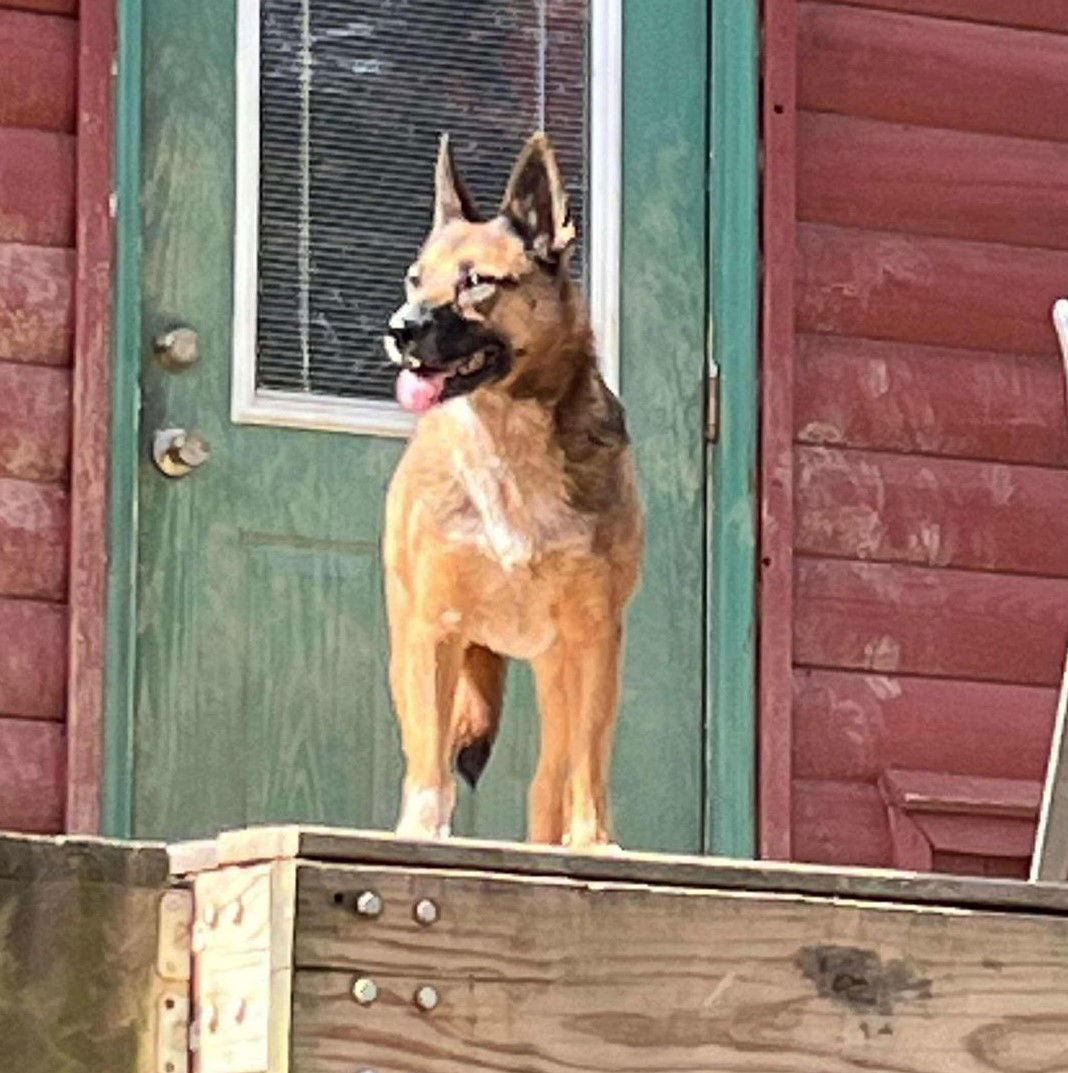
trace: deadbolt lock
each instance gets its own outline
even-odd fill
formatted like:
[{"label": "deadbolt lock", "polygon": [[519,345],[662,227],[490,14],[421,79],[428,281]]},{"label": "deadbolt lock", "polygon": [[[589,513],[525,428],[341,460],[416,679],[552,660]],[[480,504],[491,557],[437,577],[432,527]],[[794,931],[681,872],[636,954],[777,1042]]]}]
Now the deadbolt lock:
[{"label": "deadbolt lock", "polygon": [[153,436],[152,455],[156,466],[166,476],[176,478],[185,476],[206,461],[210,454],[210,446],[203,436],[196,432],[191,432],[181,428],[169,428],[156,431]]}]

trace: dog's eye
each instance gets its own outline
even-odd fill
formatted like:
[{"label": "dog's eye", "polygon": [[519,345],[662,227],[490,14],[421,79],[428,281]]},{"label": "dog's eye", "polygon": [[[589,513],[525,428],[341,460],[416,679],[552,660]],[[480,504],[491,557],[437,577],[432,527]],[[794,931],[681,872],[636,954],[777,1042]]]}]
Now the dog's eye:
[{"label": "dog's eye", "polygon": [[418,271],[414,268],[408,271],[406,278],[406,284],[416,290],[421,285],[421,277]]}]

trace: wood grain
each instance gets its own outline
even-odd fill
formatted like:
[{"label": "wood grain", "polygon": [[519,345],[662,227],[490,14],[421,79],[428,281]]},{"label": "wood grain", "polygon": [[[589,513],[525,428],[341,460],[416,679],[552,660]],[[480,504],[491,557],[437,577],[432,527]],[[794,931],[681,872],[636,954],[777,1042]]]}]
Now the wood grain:
[{"label": "wood grain", "polygon": [[0,597],[0,713],[40,719],[62,719],[65,705],[66,641],[66,610],[59,605],[29,600],[17,600]]},{"label": "wood grain", "polygon": [[0,848],[0,868],[16,874],[0,879],[0,918],[7,923],[0,936],[0,1031],[5,1041],[5,1066],[21,1073],[130,1073],[157,1068],[154,1019],[164,991],[156,969],[161,900],[168,888],[163,848],[37,839],[27,840],[5,837]]},{"label": "wood grain", "polygon": [[63,829],[63,777],[65,742],[62,724],[0,717],[0,821],[5,829],[36,833],[53,833]]},{"label": "wood grain", "polygon": [[74,243],[74,214],[75,146],[73,136],[55,132],[0,127],[0,241],[66,247]]},{"label": "wood grain", "polygon": [[1063,401],[1064,375],[1056,355],[1023,355],[934,347],[805,333],[797,337],[795,436],[800,443],[837,445],[929,455],[941,455],[1068,467],[1068,432]]},{"label": "wood grain", "polygon": [[964,775],[1039,780],[1045,769],[1056,700],[1056,689],[855,672],[799,670],[794,674],[795,720],[794,763],[796,776],[805,779],[874,781],[888,767],[948,772]]},{"label": "wood grain", "polygon": [[58,486],[0,477],[0,595],[62,601],[66,598],[69,501],[65,489]]},{"label": "wood grain", "polygon": [[28,127],[43,130],[70,132],[74,129],[76,69],[77,23],[72,20],[10,10],[6,3],[0,11],[0,126]]},{"label": "wood grain", "polygon": [[798,124],[798,214],[804,220],[864,228],[1061,249],[1068,247],[1068,144],[916,126],[824,113],[802,112]]},{"label": "wood grain", "polygon": [[69,623],[66,830],[76,833],[97,833],[101,812],[105,640],[105,597],[107,564],[108,454],[100,448],[110,437],[111,346],[110,337],[113,232],[111,215],[113,122],[112,61],[116,51],[115,5],[98,3],[81,12],[78,59],[76,302],[74,312],[74,357],[72,379],[72,419]]},{"label": "wood grain", "polygon": [[67,370],[0,362],[0,475],[39,481],[58,481],[66,477],[70,442],[70,377]]},{"label": "wood grain", "polygon": [[[739,891],[944,906],[1068,914],[1068,885],[987,883],[961,877],[921,876],[879,868],[829,867],[783,862],[630,852],[581,854],[547,846],[455,838],[438,842],[403,842],[390,833],[291,825],[225,831],[215,839],[214,853],[201,841],[168,847],[179,871],[185,864],[197,869],[303,859],[303,866],[327,870],[350,866],[432,872],[436,874],[487,872],[517,876],[576,880],[588,885],[604,883],[638,883],[654,888]],[[853,783],[859,787],[879,801],[874,783]]]},{"label": "wood grain", "polygon": [[797,607],[794,642],[797,662],[802,665],[1051,686],[1058,682],[1068,628],[1068,581],[896,565],[799,558],[796,565]]},{"label": "wood grain", "polygon": [[799,103],[802,108],[864,116],[896,122],[1051,140],[1068,140],[1068,113],[1048,104],[1065,98],[1068,89],[1068,37],[958,21],[940,22],[923,17],[824,3],[803,3],[799,7]]},{"label": "wood grain", "polygon": [[866,337],[911,343],[936,344],[986,350],[1042,354],[1056,354],[1056,342],[1048,314],[1055,299],[1062,295],[1068,272],[1068,253],[1056,251],[840,228],[821,224],[800,224],[798,231],[797,328],[801,331]]},{"label": "wood grain", "polygon": [[[989,1067],[1021,1073],[1044,1059],[1051,1070],[1063,1047],[1063,989],[1068,986],[1068,939],[1059,920],[985,913],[961,914],[894,906],[608,885],[595,889],[561,880],[344,869],[314,872],[302,868],[298,875],[292,1058],[299,1073],[332,1073],[363,1068],[450,1071],[463,1067],[544,1073],[577,1069],[663,1071],[719,1069],[842,1073],[859,1068],[900,1073],[971,1073]],[[348,901],[367,887],[380,891],[388,910],[374,922],[357,918]],[[421,898],[432,898],[442,910],[438,924],[421,929],[405,910]],[[370,975],[379,986],[378,1002],[361,1008],[350,997],[354,974]],[[411,998],[418,985],[435,986],[441,1002],[430,1014],[414,1009]]]},{"label": "wood grain", "polygon": [[1026,4],[1017,0],[828,0],[828,2],[943,18],[957,18],[970,21],[1028,28],[1068,32],[1068,12],[1061,0],[1027,0]]},{"label": "wood grain", "polygon": [[73,324],[73,291],[74,255],[72,250],[0,243],[0,360],[59,365],[68,364],[71,359]]},{"label": "wood grain", "polygon": [[791,859],[791,715],[790,675],[792,662],[794,485],[791,434],[794,399],[794,289],[796,250],[796,63],[797,6],[795,0],[768,0],[765,6],[765,38],[763,82],[764,176],[763,211],[764,272],[762,302],[763,314],[761,368],[761,512],[759,549],[758,722],[760,803],[759,826],[760,854],[766,858]]},{"label": "wood grain", "polygon": [[1068,516],[1062,506],[1068,499],[1068,470],[815,447],[798,448],[796,462],[796,548],[811,555],[1052,576],[1068,579]]}]

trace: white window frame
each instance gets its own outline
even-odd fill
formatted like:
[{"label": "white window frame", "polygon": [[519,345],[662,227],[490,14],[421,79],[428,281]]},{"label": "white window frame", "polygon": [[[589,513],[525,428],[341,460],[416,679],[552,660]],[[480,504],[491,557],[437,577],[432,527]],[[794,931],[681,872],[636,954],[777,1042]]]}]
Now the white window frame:
[{"label": "white window frame", "polygon": [[[260,61],[260,0],[238,0],[236,56],[236,165],[231,406],[231,422],[368,435],[408,436],[416,418],[392,401],[344,398],[256,387],[260,125],[259,77]],[[620,384],[618,319],[620,270],[622,109],[622,0],[590,0],[589,193],[586,227],[590,314],[598,346],[601,371],[610,387],[618,393]]]}]

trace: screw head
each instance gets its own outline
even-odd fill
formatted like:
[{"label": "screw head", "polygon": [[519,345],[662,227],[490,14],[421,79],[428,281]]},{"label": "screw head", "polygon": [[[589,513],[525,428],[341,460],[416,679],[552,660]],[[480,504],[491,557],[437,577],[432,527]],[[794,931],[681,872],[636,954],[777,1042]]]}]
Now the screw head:
[{"label": "screw head", "polygon": [[356,900],[355,908],[358,915],[373,918],[379,917],[383,909],[383,900],[377,892],[370,890],[360,892]]},{"label": "screw head", "polygon": [[429,899],[421,899],[416,903],[413,913],[415,920],[420,924],[424,926],[429,926],[437,922],[440,916],[440,912],[436,903]]},{"label": "screw head", "polygon": [[440,999],[438,991],[432,985],[422,985],[416,991],[413,997],[413,1001],[418,1008],[425,1012],[430,1012],[438,1006]]},{"label": "screw head", "polygon": [[361,977],[356,979],[352,986],[352,993],[354,998],[357,1003],[364,1006],[368,1006],[374,1003],[378,996],[378,987],[376,983],[372,978],[366,977]]}]

